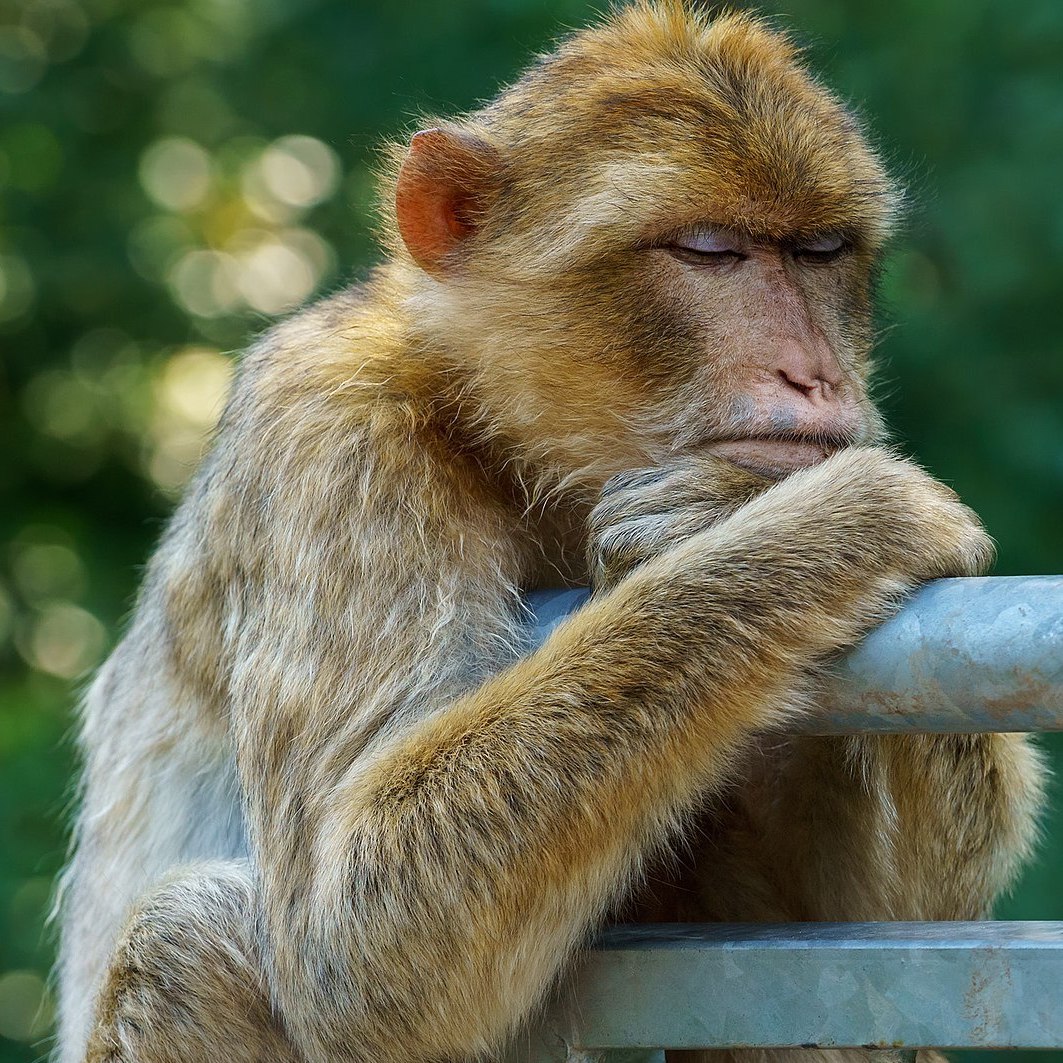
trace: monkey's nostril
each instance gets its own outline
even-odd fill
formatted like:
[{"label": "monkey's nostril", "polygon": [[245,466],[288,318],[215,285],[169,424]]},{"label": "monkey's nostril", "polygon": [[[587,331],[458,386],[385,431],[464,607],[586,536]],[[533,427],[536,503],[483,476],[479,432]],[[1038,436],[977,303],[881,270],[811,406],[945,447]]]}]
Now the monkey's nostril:
[{"label": "monkey's nostril", "polygon": [[831,401],[835,399],[835,395],[838,385],[835,381],[819,375],[793,373],[781,368],[777,370],[777,376],[787,389],[795,391],[810,401]]},{"label": "monkey's nostril", "polygon": [[779,369],[777,372],[778,377],[783,381],[786,386],[802,393],[807,396],[820,389],[821,381],[811,382],[811,383],[798,380],[791,376],[784,369]]}]

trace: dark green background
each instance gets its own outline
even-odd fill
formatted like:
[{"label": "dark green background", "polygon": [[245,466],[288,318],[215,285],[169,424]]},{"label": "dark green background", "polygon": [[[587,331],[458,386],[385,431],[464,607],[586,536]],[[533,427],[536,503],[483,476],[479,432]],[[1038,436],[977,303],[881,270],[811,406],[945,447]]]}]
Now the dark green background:
[{"label": "dark green background", "polygon": [[[0,0],[0,812],[0,1062],[30,1061],[46,1051],[48,998],[41,982],[51,953],[43,916],[64,849],[62,823],[72,770],[68,736],[75,685],[112,644],[151,546],[217,408],[226,359],[288,301],[360,274],[371,260],[372,147],[379,137],[409,127],[418,111],[464,109],[490,94],[562,28],[583,22],[592,8],[576,0],[451,2],[315,0],[194,0],[166,5],[134,0]],[[911,215],[884,277],[881,398],[903,444],[974,505],[1000,543],[999,573],[1063,571],[1060,524],[1063,483],[1063,364],[1059,334],[1063,284],[1063,5],[1057,0],[975,3],[970,0],[791,0],[780,12],[830,81],[867,116],[885,153],[911,189]],[[1063,802],[1056,793],[1039,861],[999,914],[1063,919]],[[1059,762],[1063,744],[1045,740]]]}]

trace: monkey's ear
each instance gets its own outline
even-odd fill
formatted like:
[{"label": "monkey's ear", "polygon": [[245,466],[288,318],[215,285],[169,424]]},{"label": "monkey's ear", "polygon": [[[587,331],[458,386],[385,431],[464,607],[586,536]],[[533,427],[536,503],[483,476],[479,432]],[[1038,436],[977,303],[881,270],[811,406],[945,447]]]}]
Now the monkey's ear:
[{"label": "monkey's ear", "polygon": [[441,275],[456,263],[461,247],[476,230],[478,221],[496,184],[500,168],[500,156],[492,146],[472,134],[433,128],[417,132],[412,138],[407,155],[400,168],[395,195],[396,216],[400,234],[413,259],[429,274]]}]

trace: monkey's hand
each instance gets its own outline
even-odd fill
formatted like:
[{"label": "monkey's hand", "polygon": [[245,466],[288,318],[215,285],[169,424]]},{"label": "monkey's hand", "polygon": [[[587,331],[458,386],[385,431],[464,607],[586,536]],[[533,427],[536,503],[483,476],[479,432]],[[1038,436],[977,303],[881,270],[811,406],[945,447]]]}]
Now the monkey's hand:
[{"label": "monkey's hand", "polygon": [[596,594],[608,590],[634,569],[695,533],[708,529],[776,482],[707,453],[684,456],[673,463],[620,473],[607,482],[589,518],[588,569],[591,587]]},{"label": "monkey's hand", "polygon": [[[819,465],[796,474],[778,486],[781,491],[805,492],[807,504],[819,499],[824,511],[824,534],[837,534],[840,547],[883,567],[887,571],[893,569],[900,580],[913,586],[938,578],[982,575],[990,569],[995,557],[995,546],[977,516],[952,489],[934,478],[915,463],[881,448],[865,447],[842,450]],[[875,525],[865,533],[862,526],[868,514],[878,518]],[[779,528],[781,543],[788,534],[785,524]]]},{"label": "monkey's hand", "polygon": [[607,483],[589,521],[588,569],[595,593],[610,589],[637,567],[731,515],[764,492],[764,516],[750,510],[750,518],[776,520],[780,546],[785,546],[787,518],[819,506],[823,513],[822,535],[845,535],[848,524],[878,515],[880,520],[867,541],[852,544],[862,549],[878,546],[879,561],[902,582],[914,585],[939,577],[983,574],[992,563],[995,548],[975,515],[954,492],[913,463],[880,448],[850,448],[781,482],[764,478],[707,453],[686,456],[673,464],[620,474]]}]

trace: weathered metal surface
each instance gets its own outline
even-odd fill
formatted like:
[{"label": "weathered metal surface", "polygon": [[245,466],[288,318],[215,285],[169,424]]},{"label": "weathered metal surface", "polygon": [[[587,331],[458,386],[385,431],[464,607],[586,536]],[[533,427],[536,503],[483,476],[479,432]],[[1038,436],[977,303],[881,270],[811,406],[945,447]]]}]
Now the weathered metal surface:
[{"label": "weathered metal surface", "polygon": [[978,922],[960,923],[748,924],[617,928],[606,932],[565,984],[545,1021],[516,1045],[508,1059],[540,1063],[564,1059],[569,1048],[594,1060],[599,1050],[619,1049],[760,1047],[991,1048],[1046,1048],[1063,1046],[1063,922]]},{"label": "weathered metal surface", "polygon": [[[835,664],[821,699],[822,712],[796,722],[793,729],[804,733],[911,732],[1063,731],[1063,576],[953,578],[937,581],[919,590],[896,616],[878,628]],[[534,633],[536,645],[588,598],[585,590],[537,592],[528,598],[535,617]]]}]

